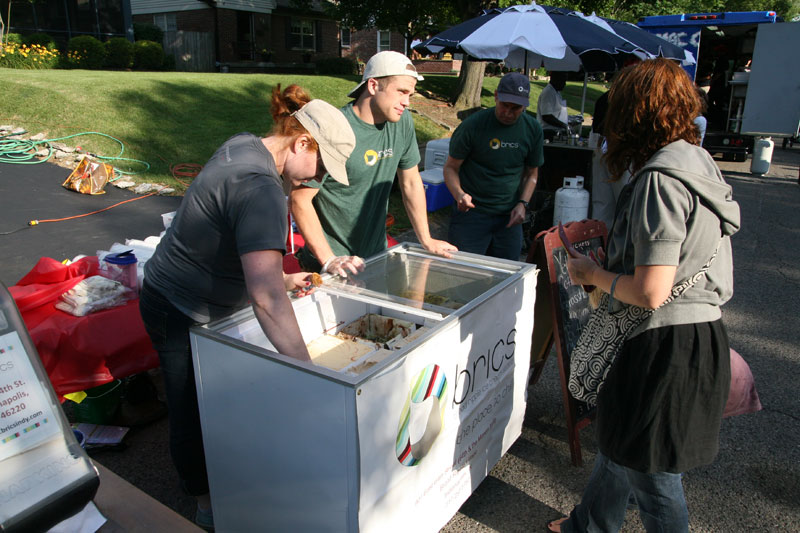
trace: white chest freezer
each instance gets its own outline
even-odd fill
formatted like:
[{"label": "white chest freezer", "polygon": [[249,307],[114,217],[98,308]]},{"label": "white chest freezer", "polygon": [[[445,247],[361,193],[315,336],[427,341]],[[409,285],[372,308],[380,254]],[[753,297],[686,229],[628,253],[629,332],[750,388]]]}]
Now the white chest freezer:
[{"label": "white chest freezer", "polygon": [[368,260],[364,273],[345,279],[328,277],[316,293],[293,301],[293,307],[314,363],[301,362],[277,353],[260,328],[250,308],[190,332],[215,523],[218,531],[436,531],[444,526],[520,434],[523,422],[533,320],[536,276],[535,265],[460,253],[448,260],[428,253],[416,245],[400,244]]}]

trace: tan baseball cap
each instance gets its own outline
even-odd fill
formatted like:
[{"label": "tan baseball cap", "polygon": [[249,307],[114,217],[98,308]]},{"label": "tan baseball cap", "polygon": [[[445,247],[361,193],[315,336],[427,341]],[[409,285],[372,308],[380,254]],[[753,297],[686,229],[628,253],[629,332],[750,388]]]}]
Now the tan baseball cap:
[{"label": "tan baseball cap", "polygon": [[322,160],[326,170],[335,180],[345,185],[349,185],[346,170],[346,162],[355,147],[356,139],[351,127],[343,113],[332,105],[320,99],[314,99],[305,104],[302,108],[292,114],[318,143]]},{"label": "tan baseball cap", "polygon": [[399,75],[406,75],[414,77],[419,81],[423,81],[424,77],[418,74],[414,65],[408,57],[398,52],[392,51],[383,51],[372,56],[367,63],[365,67],[361,82],[347,95],[350,97],[357,98],[368,79]]}]

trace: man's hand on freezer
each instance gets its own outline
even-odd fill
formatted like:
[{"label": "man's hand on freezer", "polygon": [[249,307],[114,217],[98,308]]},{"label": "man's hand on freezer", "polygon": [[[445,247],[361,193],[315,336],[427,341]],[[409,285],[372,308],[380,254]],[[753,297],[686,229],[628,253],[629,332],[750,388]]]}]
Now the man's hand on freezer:
[{"label": "man's hand on freezer", "polygon": [[364,270],[364,261],[361,257],[355,256],[333,256],[326,261],[322,268],[322,273],[326,272],[346,278],[348,275],[348,271],[353,274],[357,274]]}]

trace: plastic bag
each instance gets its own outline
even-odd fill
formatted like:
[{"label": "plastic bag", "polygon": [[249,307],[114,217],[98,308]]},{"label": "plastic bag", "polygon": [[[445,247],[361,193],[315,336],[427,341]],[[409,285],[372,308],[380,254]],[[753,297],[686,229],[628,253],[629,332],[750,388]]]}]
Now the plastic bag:
[{"label": "plastic bag", "polygon": [[95,275],[82,280],[70,289],[63,293],[55,304],[56,308],[76,316],[83,316],[96,311],[124,305],[127,301],[136,297],[134,292],[118,281],[112,280],[99,275]]},{"label": "plastic bag", "polygon": [[76,168],[68,177],[61,186],[84,194],[96,195],[105,194],[104,188],[113,175],[113,166],[95,161],[88,156],[84,156]]},{"label": "plastic bag", "polygon": [[9,288],[21,313],[50,379],[59,395],[91,388],[119,378],[158,367],[159,360],[142,322],[137,299],[133,299],[121,306],[79,317],[57,310],[54,305],[63,293],[82,280],[98,273],[98,258],[90,255],[65,266],[55,259],[44,257],[16,285]]}]

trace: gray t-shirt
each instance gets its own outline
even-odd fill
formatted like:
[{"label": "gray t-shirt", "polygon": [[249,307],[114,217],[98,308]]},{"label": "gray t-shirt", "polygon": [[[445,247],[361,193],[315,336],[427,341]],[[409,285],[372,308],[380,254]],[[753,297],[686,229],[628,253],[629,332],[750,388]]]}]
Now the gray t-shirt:
[{"label": "gray t-shirt", "polygon": [[281,180],[271,155],[257,136],[242,132],[227,140],[214,154],[187,190],[173,221],[145,268],[147,282],[179,309],[198,322],[204,323],[223,316],[247,304],[248,299],[240,256],[248,252],[273,249],[285,254],[288,220],[287,203]]}]

